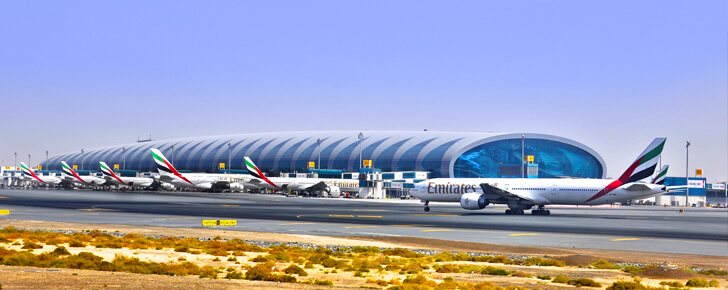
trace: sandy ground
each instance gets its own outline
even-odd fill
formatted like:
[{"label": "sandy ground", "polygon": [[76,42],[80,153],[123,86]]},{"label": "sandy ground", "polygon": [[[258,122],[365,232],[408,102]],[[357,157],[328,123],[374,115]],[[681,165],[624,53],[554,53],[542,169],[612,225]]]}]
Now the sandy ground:
[{"label": "sandy ground", "polygon": [[[299,242],[320,245],[399,247],[453,251],[478,252],[493,254],[515,254],[539,256],[548,255],[574,266],[585,266],[602,258],[615,262],[628,262],[688,267],[695,266],[706,268],[726,268],[728,261],[726,257],[600,250],[513,246],[400,237],[332,237],[252,232],[230,231],[223,228],[175,228],[98,224],[88,224],[16,220],[2,220],[0,227],[13,226],[17,228],[31,230],[71,230],[78,231],[95,229],[112,232],[211,238],[219,236],[225,239],[238,238],[248,240],[283,242]],[[324,269],[309,271],[311,275],[303,279],[316,278],[333,280],[335,287],[239,280],[214,279],[203,279],[196,277],[177,277],[64,269],[46,269],[27,267],[14,267],[0,266],[0,283],[3,289],[105,289],[114,288],[175,289],[179,288],[206,289],[248,288],[253,289],[308,289],[373,286],[361,278],[354,278],[351,273],[324,274]],[[145,261],[164,262],[174,262],[184,259],[202,266],[231,267],[238,269],[261,253],[246,253],[246,257],[238,257],[238,264],[224,259],[215,262],[212,255],[174,252],[173,249],[155,250],[140,250],[97,248],[90,246],[83,248],[66,247],[73,254],[83,251],[91,252],[110,262],[117,253]],[[577,267],[546,267],[491,264],[496,267],[522,272],[533,275],[548,275],[552,277],[561,274],[573,278],[587,277],[602,283],[606,287],[616,280],[631,280],[631,274],[613,270],[601,270]],[[573,288],[573,286],[552,283],[526,278],[494,276],[486,276],[488,282],[501,286],[515,285],[535,289],[552,289]],[[664,268],[649,272],[643,283],[658,286],[660,281],[671,280],[685,281],[692,277],[702,276],[691,272]],[[483,275],[463,274],[434,274],[429,277],[440,280],[450,276],[461,282],[479,283],[483,281]],[[368,278],[388,280],[394,278],[393,274],[371,273]],[[55,246],[45,245],[43,249],[36,249],[35,253],[54,250]],[[725,277],[718,277],[722,287],[728,287]],[[21,246],[2,245],[19,251]],[[712,280],[717,277],[703,276]]]}]

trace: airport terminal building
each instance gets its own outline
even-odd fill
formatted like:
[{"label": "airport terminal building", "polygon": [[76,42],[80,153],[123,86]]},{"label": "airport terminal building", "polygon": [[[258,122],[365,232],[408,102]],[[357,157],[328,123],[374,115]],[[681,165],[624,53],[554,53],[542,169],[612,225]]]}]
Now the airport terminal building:
[{"label": "airport terminal building", "polygon": [[318,169],[338,170],[342,172],[354,172],[360,169],[360,160],[373,160],[373,167],[385,172],[428,171],[430,178],[445,177],[477,177],[488,178],[521,176],[521,161],[524,156],[533,156],[533,160],[527,167],[530,177],[547,178],[565,176],[583,178],[605,178],[606,166],[600,155],[590,148],[573,140],[551,135],[524,133],[413,131],[314,131],[310,132],[291,132],[259,133],[149,141],[68,153],[52,157],[41,164],[44,169],[61,170],[61,160],[85,170],[98,170],[100,160],[110,165],[118,164],[120,170],[157,171],[149,148],[158,148],[180,170],[195,172],[220,172],[221,163],[225,163],[227,170],[245,170],[243,157],[249,156],[260,169],[270,175],[275,176],[282,172],[306,172],[311,162],[316,162]]}]

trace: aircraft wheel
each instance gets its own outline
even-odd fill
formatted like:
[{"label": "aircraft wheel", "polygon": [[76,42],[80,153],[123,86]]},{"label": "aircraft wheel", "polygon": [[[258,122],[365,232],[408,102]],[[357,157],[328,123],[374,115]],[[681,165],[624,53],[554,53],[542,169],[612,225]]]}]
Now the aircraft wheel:
[{"label": "aircraft wheel", "polygon": [[425,207],[424,210],[425,212],[429,212],[430,210],[430,208],[429,207]]},{"label": "aircraft wheel", "polygon": [[546,210],[545,213],[545,215],[550,215],[550,210]]},{"label": "aircraft wheel", "polygon": [[512,214],[512,210],[508,209],[506,210],[505,211],[506,216],[507,215],[511,215]]},{"label": "aircraft wheel", "polygon": [[531,213],[533,215],[542,215],[542,212],[539,210],[532,210]]}]

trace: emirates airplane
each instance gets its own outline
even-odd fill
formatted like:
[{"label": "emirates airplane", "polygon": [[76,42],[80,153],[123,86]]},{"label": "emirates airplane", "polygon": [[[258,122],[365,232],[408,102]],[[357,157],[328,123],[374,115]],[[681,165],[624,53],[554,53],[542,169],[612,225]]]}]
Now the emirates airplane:
[{"label": "emirates airplane", "polygon": [[459,202],[462,208],[469,210],[476,210],[485,208],[488,204],[504,204],[509,207],[504,213],[522,215],[525,211],[535,206],[538,207],[530,212],[535,215],[549,215],[550,211],[544,208],[545,205],[555,204],[570,205],[593,205],[608,204],[658,195],[666,191],[665,185],[637,182],[651,176],[654,172],[666,140],[665,138],[656,138],[647,148],[617,180],[599,179],[507,178],[447,178],[431,179],[415,184],[414,188],[409,191],[411,195],[423,201],[425,205],[424,211],[429,211],[429,202]]},{"label": "emirates airplane", "polygon": [[48,185],[59,185],[62,181],[60,178],[52,176],[40,176],[36,175],[33,171],[28,168],[27,165],[20,161],[21,169],[23,173],[24,180],[39,184]]},{"label": "emirates airplane", "polygon": [[158,172],[160,173],[159,180],[165,183],[171,184],[178,187],[183,187],[215,191],[221,191],[226,189],[242,191],[246,181],[253,177],[249,175],[241,174],[220,174],[198,173],[180,173],[157,148],[151,148],[153,158],[157,165]]},{"label": "emirates airplane", "polygon": [[80,176],[72,169],[68,165],[65,161],[61,161],[62,167],[62,175],[65,180],[76,184],[83,185],[102,185],[107,181],[103,179],[98,177],[88,175],[86,176]]},{"label": "emirates airplane", "polygon": [[340,196],[342,188],[351,191],[360,189],[358,180],[337,179],[315,178],[304,178],[266,177],[252,161],[249,157],[244,157],[248,172],[254,177],[246,183],[246,186],[271,189],[272,190],[283,190],[304,191],[312,195],[325,196],[329,195]]},{"label": "emirates airplane", "polygon": [[121,177],[115,174],[111,169],[104,161],[99,162],[100,169],[106,180],[109,183],[120,185],[136,187],[150,187],[154,183],[154,179],[145,177]]}]

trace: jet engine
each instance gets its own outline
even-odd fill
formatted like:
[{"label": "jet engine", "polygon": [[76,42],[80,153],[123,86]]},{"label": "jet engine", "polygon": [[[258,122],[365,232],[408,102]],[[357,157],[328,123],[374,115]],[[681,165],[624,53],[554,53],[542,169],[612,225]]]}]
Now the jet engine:
[{"label": "jet engine", "polygon": [[467,193],[462,195],[460,202],[461,208],[469,210],[477,210],[485,208],[489,203],[485,195],[477,193]]},{"label": "jet engine", "polygon": [[328,186],[325,191],[327,192],[328,196],[333,197],[338,197],[341,195],[341,191],[339,187],[337,186]]},{"label": "jet engine", "polygon": [[244,192],[244,185],[240,183],[230,183],[229,188],[231,191],[232,192]]}]

